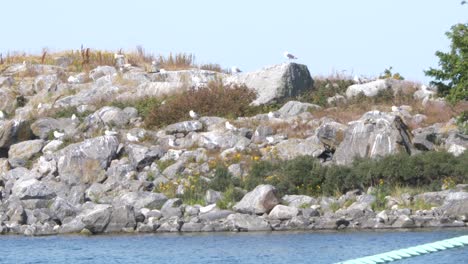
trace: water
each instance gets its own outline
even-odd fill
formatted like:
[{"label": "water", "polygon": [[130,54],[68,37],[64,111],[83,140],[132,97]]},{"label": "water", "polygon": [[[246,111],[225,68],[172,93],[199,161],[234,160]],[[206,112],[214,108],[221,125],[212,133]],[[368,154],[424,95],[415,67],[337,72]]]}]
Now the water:
[{"label": "water", "polygon": [[[27,237],[19,236],[0,236],[0,263],[124,263],[268,263],[331,263],[417,245],[468,234],[468,229],[417,231],[407,231],[331,232],[305,232],[241,233],[174,234],[95,236],[90,237],[76,236]],[[396,262],[394,263],[468,263],[468,247],[462,247]]]}]

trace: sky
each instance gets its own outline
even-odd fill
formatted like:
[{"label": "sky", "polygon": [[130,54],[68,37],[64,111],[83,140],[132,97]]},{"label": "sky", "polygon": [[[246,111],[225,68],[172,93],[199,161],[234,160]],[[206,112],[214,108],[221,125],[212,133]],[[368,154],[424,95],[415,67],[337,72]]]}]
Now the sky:
[{"label": "sky", "polygon": [[183,52],[195,54],[197,63],[217,63],[226,68],[236,66],[245,71],[252,71],[270,65],[284,62],[283,52],[288,51],[299,58],[297,62],[307,65],[312,76],[325,76],[340,72],[351,75],[377,76],[390,66],[408,80],[426,82],[431,80],[422,72],[430,67],[437,67],[438,59],[434,54],[437,50],[448,51],[450,43],[444,34],[456,23],[467,23],[468,5],[460,5],[460,0],[290,0],[286,1],[272,0],[199,0],[195,1],[169,0],[164,1],[122,0],[69,0],[29,0],[0,0],[2,27],[0,34],[0,53],[19,51],[30,53],[40,53],[43,48],[55,51],[79,49],[82,44],[93,49],[117,50],[122,49],[130,51],[140,44],[147,51],[156,55]]}]

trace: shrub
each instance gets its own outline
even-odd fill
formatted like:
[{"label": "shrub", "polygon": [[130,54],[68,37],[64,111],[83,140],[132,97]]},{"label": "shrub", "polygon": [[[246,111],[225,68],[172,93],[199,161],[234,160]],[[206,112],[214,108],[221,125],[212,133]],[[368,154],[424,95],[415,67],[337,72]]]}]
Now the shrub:
[{"label": "shrub", "polygon": [[231,186],[239,186],[239,181],[238,179],[233,177],[232,175],[225,166],[219,165],[215,168],[215,173],[213,179],[211,180],[208,187],[214,190],[224,192],[228,188]]},{"label": "shrub", "polygon": [[336,165],[323,166],[314,158],[310,156],[305,156],[285,161],[261,161],[253,164],[250,173],[243,186],[249,190],[260,184],[273,184],[281,194],[332,195],[336,193],[343,193],[355,189],[365,190],[371,186],[376,187],[381,196],[376,204],[377,208],[382,208],[383,198],[388,194],[390,189],[400,186],[430,190],[440,190],[450,177],[451,185],[468,182],[468,152],[456,157],[446,152],[426,152],[411,156],[404,153],[391,155],[378,159],[356,159],[350,166]]},{"label": "shrub", "polygon": [[255,93],[244,86],[233,86],[229,87],[223,86],[221,82],[210,82],[207,87],[196,89],[190,89],[182,93],[173,96],[167,99],[165,104],[161,104],[154,106],[150,111],[144,123],[149,127],[159,127],[182,121],[187,120],[189,111],[193,110],[199,114],[205,116],[217,116],[229,118],[235,118],[239,116],[244,116],[249,108],[249,104],[255,99]]},{"label": "shrub", "polygon": [[232,209],[232,206],[237,202],[241,200],[244,194],[237,188],[236,188],[232,185],[231,185],[226,188],[222,199],[217,201],[217,207],[221,209]]}]

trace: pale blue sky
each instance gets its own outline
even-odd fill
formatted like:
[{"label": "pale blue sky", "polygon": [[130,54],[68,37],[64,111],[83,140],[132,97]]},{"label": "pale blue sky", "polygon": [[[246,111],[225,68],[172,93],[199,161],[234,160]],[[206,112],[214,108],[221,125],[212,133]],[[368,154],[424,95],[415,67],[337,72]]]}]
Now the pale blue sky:
[{"label": "pale blue sky", "polygon": [[300,58],[298,62],[308,65],[312,75],[327,75],[333,71],[346,70],[354,74],[377,75],[390,65],[409,80],[428,82],[422,71],[431,66],[437,66],[436,50],[448,50],[449,42],[444,34],[455,23],[467,21],[468,5],[461,6],[459,0],[347,0],[315,1],[235,0],[227,1],[215,0],[179,1],[175,0],[157,1],[135,0],[131,1],[117,0],[110,1],[86,0],[73,1],[57,0],[28,1],[22,0],[2,0],[1,5],[1,15],[2,25],[0,45],[0,53],[16,50],[37,53],[44,47],[54,50],[78,49],[82,43],[86,47],[115,50],[122,48],[128,50],[140,45],[152,53],[165,55],[171,52],[189,52],[195,54],[198,63],[219,63],[225,68],[235,65],[247,72],[272,64],[284,62],[282,54],[286,49]]}]

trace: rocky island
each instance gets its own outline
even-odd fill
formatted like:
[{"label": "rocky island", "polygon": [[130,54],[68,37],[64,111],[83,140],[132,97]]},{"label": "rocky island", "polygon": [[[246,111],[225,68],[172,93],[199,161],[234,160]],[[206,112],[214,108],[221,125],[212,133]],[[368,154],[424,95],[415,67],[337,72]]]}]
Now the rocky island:
[{"label": "rocky island", "polygon": [[94,53],[89,50],[68,54],[43,54],[42,58],[29,58],[0,64],[0,184],[0,234],[48,235],[70,233],[94,234],[123,232],[132,233],[349,229],[372,229],[468,226],[468,167],[466,118],[453,118],[467,112],[467,102],[463,101],[454,106],[437,97],[434,88],[402,80],[392,75],[365,81],[337,76],[312,78],[307,66],[291,62],[271,66],[252,72],[229,72],[213,65],[202,67],[188,64],[183,67],[167,58],[153,61],[127,54]]}]

